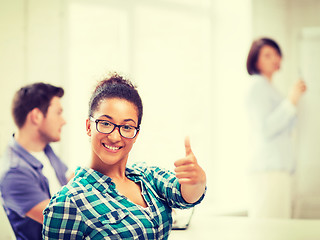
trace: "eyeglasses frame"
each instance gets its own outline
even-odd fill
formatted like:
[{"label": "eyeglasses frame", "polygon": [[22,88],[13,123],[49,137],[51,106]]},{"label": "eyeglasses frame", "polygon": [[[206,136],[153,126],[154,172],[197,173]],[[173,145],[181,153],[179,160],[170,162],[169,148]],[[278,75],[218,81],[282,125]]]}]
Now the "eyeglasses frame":
[{"label": "eyeglasses frame", "polygon": [[[137,135],[140,130],[140,128],[139,127],[131,126],[130,124],[130,127],[132,127],[136,129],[135,135],[131,138],[125,137],[121,134],[120,128],[128,125],[118,125],[107,120],[101,119],[97,119],[91,116],[89,117],[90,121],[92,121],[96,123],[96,129],[99,133],[106,134],[111,134],[117,127],[118,129],[118,131],[121,137],[128,139],[134,139]],[[104,133],[98,130],[98,123],[102,121],[106,121],[112,124],[114,127],[112,131],[108,133]]]}]

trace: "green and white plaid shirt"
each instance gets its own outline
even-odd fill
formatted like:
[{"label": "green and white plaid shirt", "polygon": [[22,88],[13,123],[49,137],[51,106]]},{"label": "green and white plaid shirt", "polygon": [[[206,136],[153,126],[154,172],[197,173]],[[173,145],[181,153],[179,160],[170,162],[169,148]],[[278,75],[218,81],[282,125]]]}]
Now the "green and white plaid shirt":
[{"label": "green and white plaid shirt", "polygon": [[119,194],[112,179],[92,169],[86,168],[78,168],[74,179],[65,186],[51,200],[44,212],[43,239],[94,239],[98,240],[105,239],[167,239],[172,227],[172,223],[171,208],[188,208],[200,203],[204,195],[195,204],[189,204],[185,202],[181,195],[179,182],[174,173],[155,167],[148,167],[144,165],[134,165],[126,170],[126,176],[134,182],[140,183],[142,190],[142,194],[148,206],[147,209],[135,204],[124,196]]}]

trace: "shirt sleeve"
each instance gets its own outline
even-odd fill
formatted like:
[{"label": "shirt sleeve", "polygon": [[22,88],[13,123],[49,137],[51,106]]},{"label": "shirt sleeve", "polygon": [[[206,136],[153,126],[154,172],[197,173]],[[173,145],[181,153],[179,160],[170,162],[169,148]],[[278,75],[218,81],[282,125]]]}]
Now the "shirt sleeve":
[{"label": "shirt sleeve", "polygon": [[205,192],[197,202],[191,204],[185,201],[182,196],[181,191],[181,186],[178,180],[175,175],[172,171],[162,169],[158,167],[149,167],[143,170],[150,183],[152,183],[152,187],[154,187],[157,193],[161,199],[167,202],[170,207],[175,208],[189,208],[194,206],[200,203],[204,197]]},{"label": "shirt sleeve", "polygon": [[42,232],[44,240],[61,239],[73,239],[78,240],[83,239],[86,228],[84,221],[82,219],[81,214],[78,210],[76,205],[68,197],[64,196],[54,196],[49,204],[43,213],[44,215],[43,231]]},{"label": "shirt sleeve", "polygon": [[248,100],[248,106],[249,112],[252,122],[266,137],[271,138],[292,127],[293,124],[296,117],[296,107],[287,99],[280,99],[276,102],[272,100],[271,89],[269,86],[265,86],[261,83],[256,85],[255,85],[250,94]]},{"label": "shirt sleeve", "polygon": [[22,168],[12,168],[4,177],[2,184],[2,189],[1,193],[5,203],[6,207],[16,212],[22,217],[28,212],[35,206],[41,202],[49,198],[48,194],[41,186],[40,179],[33,173],[28,169]]}]

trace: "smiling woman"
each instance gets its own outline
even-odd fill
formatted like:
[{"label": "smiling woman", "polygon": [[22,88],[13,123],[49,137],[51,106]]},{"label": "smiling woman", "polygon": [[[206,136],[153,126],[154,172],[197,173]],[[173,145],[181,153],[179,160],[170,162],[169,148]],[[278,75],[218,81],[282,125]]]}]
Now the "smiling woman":
[{"label": "smiling woman", "polygon": [[44,239],[82,239],[86,238],[95,239],[167,239],[172,228],[172,218],[171,214],[172,208],[190,208],[201,202],[204,196],[206,188],[206,177],[205,173],[198,163],[191,149],[189,138],[185,142],[186,156],[175,162],[175,173],[156,167],[149,167],[143,164],[135,164],[131,166],[127,166],[129,154],[139,134],[141,121],[143,113],[142,101],[135,87],[127,80],[115,74],[98,84],[90,100],[88,118],[86,122],[86,131],[91,140],[91,159],[90,168],[78,168],[74,179],[52,198],[50,203],[44,212],[44,226],[43,235]]}]

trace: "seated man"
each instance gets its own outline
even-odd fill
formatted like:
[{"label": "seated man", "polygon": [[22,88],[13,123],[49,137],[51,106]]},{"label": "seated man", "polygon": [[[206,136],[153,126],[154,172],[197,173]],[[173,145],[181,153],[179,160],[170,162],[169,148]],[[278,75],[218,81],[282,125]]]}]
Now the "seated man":
[{"label": "seated man", "polygon": [[59,190],[61,186],[67,184],[67,167],[55,154],[49,144],[51,142],[55,142],[60,141],[61,129],[65,122],[62,113],[62,108],[60,100],[64,93],[63,89],[49,84],[41,83],[36,83],[26,86],[17,91],[14,97],[12,105],[12,111],[13,117],[18,129],[11,139],[1,162],[2,166],[0,180],[0,188],[3,204],[17,239],[39,240],[42,239],[42,227],[43,217],[42,213],[46,206],[49,202],[52,194]]}]

